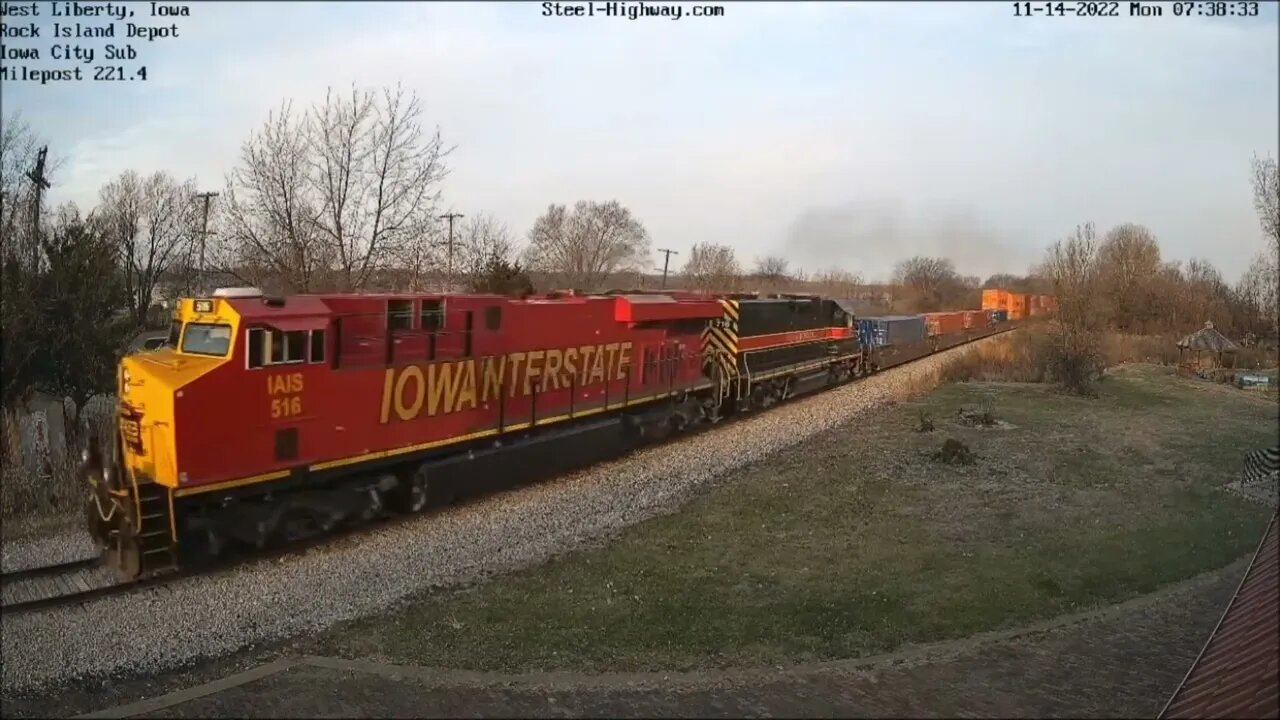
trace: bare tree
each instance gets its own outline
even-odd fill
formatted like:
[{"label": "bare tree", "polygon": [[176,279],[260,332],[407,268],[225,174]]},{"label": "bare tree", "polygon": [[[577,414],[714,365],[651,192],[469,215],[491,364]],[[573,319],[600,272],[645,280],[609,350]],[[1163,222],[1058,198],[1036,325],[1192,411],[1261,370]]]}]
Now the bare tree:
[{"label": "bare tree", "polygon": [[1280,169],[1278,169],[1276,160],[1270,157],[1262,158],[1255,157],[1252,161],[1254,198],[1255,207],[1265,234],[1270,242],[1272,253],[1280,258]]},{"label": "bare tree", "polygon": [[918,256],[899,262],[895,267],[893,275],[893,284],[901,288],[909,305],[918,311],[925,312],[941,310],[959,298],[963,291],[963,284],[950,259]]},{"label": "bare tree", "polygon": [[445,159],[452,149],[443,147],[439,131],[427,135],[421,123],[422,105],[417,96],[398,87],[375,93],[353,88],[349,98],[329,92],[324,102],[297,116],[288,103],[243,145],[240,166],[229,176],[225,195],[221,269],[258,284],[271,275],[289,290],[310,291],[331,287],[356,291],[396,265],[412,264],[416,269],[431,256],[423,242],[430,237],[440,185],[447,174]]},{"label": "bare tree", "polygon": [[997,273],[987,278],[985,282],[980,283],[979,288],[992,288],[1009,290],[1015,292],[1035,294],[1049,294],[1051,290],[1051,284],[1047,279],[1034,274],[1022,276],[1006,273]]},{"label": "bare tree", "polygon": [[461,268],[465,281],[470,285],[475,285],[486,273],[495,260],[512,264],[517,256],[516,245],[507,226],[490,214],[481,212],[468,217],[462,225],[457,248],[457,266]]},{"label": "bare tree", "polygon": [[741,269],[731,247],[710,242],[694,243],[681,273],[684,284],[691,289],[715,292],[730,292],[738,289],[741,273]]},{"label": "bare tree", "polygon": [[517,260],[518,252],[516,245],[506,225],[488,213],[478,213],[468,218],[462,227],[458,245],[460,264],[467,287],[473,292],[504,294],[518,294],[533,292],[532,282]]},{"label": "bare tree", "polygon": [[100,203],[93,218],[102,228],[106,236],[116,247],[129,299],[129,309],[138,327],[145,324],[157,288],[175,265],[188,259],[197,227],[196,187],[194,179],[180,183],[165,172],[157,172],[146,178],[129,169],[100,189]]},{"label": "bare tree", "polygon": [[1280,318],[1277,311],[1280,306],[1280,270],[1275,257],[1272,253],[1264,251],[1257,254],[1239,283],[1237,289],[1237,295],[1242,302],[1245,318],[1243,324],[1249,325],[1249,331],[1256,335],[1275,341],[1280,335]]},{"label": "bare tree", "polygon": [[320,232],[318,218],[323,209],[309,190],[306,161],[307,139],[297,131],[290,106],[286,104],[279,113],[273,113],[264,125],[242,145],[241,164],[230,173],[223,198],[220,228],[211,258],[216,270],[229,274],[248,284],[299,292],[320,290],[332,261]]},{"label": "bare tree", "polygon": [[1160,250],[1154,235],[1148,228],[1127,222],[1109,231],[1098,249],[1098,262],[1100,274],[1100,290],[1105,296],[1112,323],[1120,329],[1142,331],[1153,321],[1153,294],[1152,281],[1160,268]]},{"label": "bare tree", "polygon": [[1089,223],[1077,228],[1073,235],[1052,245],[1047,251],[1045,261],[1037,273],[1052,280],[1058,303],[1058,312],[1052,324],[1055,340],[1047,365],[1051,374],[1067,389],[1080,394],[1090,394],[1093,380],[1100,374],[1102,366],[1100,347],[1101,335],[1105,320],[1097,289],[1099,283],[1097,241],[1093,225]]},{"label": "bare tree", "polygon": [[788,278],[789,263],[784,257],[775,255],[768,255],[756,259],[753,275],[758,278],[767,280],[782,281]]},{"label": "bare tree", "polygon": [[34,133],[17,111],[3,119],[3,124],[0,128],[0,194],[0,229],[6,249],[12,248],[19,231],[21,214],[20,208],[27,207],[30,201],[29,184],[25,174],[31,167],[36,154],[38,141]]},{"label": "bare tree", "polygon": [[578,201],[570,213],[564,205],[550,205],[546,213],[536,220],[529,234],[529,245],[526,251],[526,261],[531,269],[560,275],[573,288],[596,289],[614,272],[642,270],[650,255],[650,241],[647,231],[631,212],[616,201],[603,202]]},{"label": "bare tree", "polygon": [[310,123],[306,124],[311,190],[322,210],[317,220],[322,239],[331,246],[337,261],[338,281],[344,289],[358,289],[368,282],[371,272],[387,267],[415,250],[413,240],[423,235],[432,223],[441,183],[448,173],[443,160],[452,151],[443,147],[438,128],[431,136],[425,134],[421,123],[422,105],[416,95],[399,88],[383,90],[380,96],[353,88],[349,99],[342,99],[330,91],[323,106],[314,109]]},{"label": "bare tree", "polygon": [[847,299],[856,299],[858,287],[862,284],[862,278],[857,274],[838,268],[834,268],[816,273],[812,280],[815,292],[826,296]]}]

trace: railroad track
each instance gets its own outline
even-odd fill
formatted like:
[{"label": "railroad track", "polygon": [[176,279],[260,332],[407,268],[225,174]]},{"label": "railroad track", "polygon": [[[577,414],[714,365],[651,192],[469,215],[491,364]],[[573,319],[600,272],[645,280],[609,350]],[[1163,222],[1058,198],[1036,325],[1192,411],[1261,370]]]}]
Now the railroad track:
[{"label": "railroad track", "polygon": [[[268,562],[292,555],[302,554],[319,547],[335,546],[364,532],[389,527],[421,516],[420,514],[385,517],[245,555],[236,553],[204,565],[137,580],[120,581],[113,569],[101,564],[98,557],[8,572],[0,574],[0,588],[3,598],[0,608],[7,615],[76,604],[103,597],[166,584],[199,574],[212,574],[261,562]],[[753,417],[758,413],[751,413],[743,416],[732,416],[718,425],[703,425],[692,429],[688,435],[702,434]],[[932,353],[893,359],[881,368],[886,370],[929,357]],[[938,352],[1014,330],[1016,326],[1001,329],[942,348]]]},{"label": "railroad track", "polygon": [[0,607],[6,614],[28,611],[51,606],[71,604],[114,592],[122,586],[112,569],[101,565],[97,557],[31,568],[0,574]]}]

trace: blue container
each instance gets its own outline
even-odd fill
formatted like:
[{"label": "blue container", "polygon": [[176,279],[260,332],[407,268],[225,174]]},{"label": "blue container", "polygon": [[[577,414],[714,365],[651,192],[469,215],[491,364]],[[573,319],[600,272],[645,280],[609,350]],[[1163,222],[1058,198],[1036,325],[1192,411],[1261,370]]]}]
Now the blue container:
[{"label": "blue container", "polygon": [[874,347],[877,345],[875,332],[876,324],[871,318],[862,317],[857,319],[858,338],[860,344],[864,347]]},{"label": "blue container", "polygon": [[924,317],[918,316],[896,316],[866,317],[858,319],[858,331],[860,343],[868,347],[877,347],[887,345],[904,345],[924,340],[926,330]]}]

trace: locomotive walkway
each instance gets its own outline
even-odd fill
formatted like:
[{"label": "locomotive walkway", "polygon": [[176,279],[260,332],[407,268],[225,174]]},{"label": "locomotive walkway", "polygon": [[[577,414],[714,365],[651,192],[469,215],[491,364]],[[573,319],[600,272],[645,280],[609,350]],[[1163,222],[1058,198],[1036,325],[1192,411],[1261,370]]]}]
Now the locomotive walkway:
[{"label": "locomotive walkway", "polygon": [[1187,671],[1232,595],[1249,561],[1246,557],[1229,566],[1118,605],[1010,631],[987,633],[962,640],[921,646],[890,655],[770,671],[582,675],[566,673],[511,675],[435,670],[323,657],[288,657],[207,684],[112,709],[91,717],[186,717],[589,716],[992,716],[1155,717]]}]

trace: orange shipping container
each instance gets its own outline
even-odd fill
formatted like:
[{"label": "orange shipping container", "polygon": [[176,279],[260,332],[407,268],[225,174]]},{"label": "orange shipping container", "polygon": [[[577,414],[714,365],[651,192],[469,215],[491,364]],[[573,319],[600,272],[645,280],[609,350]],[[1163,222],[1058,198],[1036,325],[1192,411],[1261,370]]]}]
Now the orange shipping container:
[{"label": "orange shipping container", "polygon": [[982,309],[999,309],[1008,310],[1008,295],[1007,291],[996,289],[984,289],[982,293]]},{"label": "orange shipping container", "polygon": [[924,314],[926,325],[927,335],[945,335],[962,332],[964,328],[964,311],[959,311],[928,313]]},{"label": "orange shipping container", "polygon": [[985,310],[969,311],[964,311],[964,329],[970,329],[986,327],[988,324],[988,316]]},{"label": "orange shipping container", "polygon": [[1020,320],[1028,317],[1029,311],[1028,302],[1030,295],[1020,294],[1010,294],[1010,301],[1008,309],[1010,320]]}]

